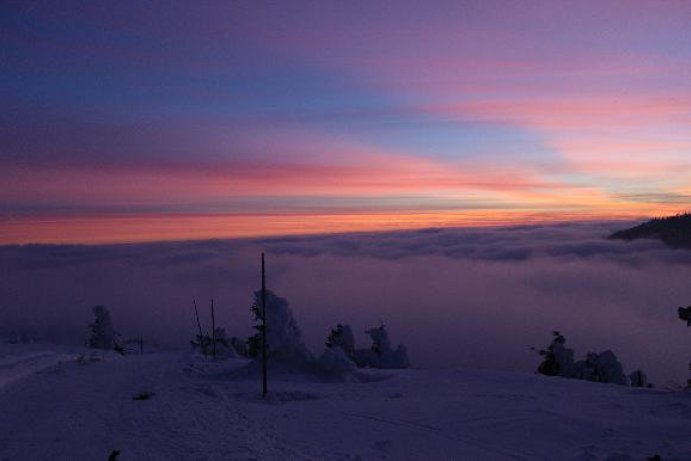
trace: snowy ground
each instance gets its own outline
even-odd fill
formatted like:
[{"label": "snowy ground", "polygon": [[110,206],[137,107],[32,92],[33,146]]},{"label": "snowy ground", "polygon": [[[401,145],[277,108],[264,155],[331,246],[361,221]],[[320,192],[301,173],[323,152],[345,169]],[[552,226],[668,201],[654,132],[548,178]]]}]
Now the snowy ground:
[{"label": "snowy ground", "polygon": [[[183,352],[162,352],[124,357],[107,354],[101,361],[77,360],[81,352],[40,346],[1,345],[0,350],[0,461],[62,460],[107,460],[113,450],[120,450],[119,460],[216,460],[275,459],[352,460],[356,459],[511,460],[644,460],[657,453],[665,460],[691,460],[691,393],[636,389],[517,373],[470,370],[406,370],[390,372],[369,372],[369,382],[330,383],[293,375],[273,378],[271,397],[266,403],[259,398],[257,380],[233,377],[232,370],[245,364],[241,359],[212,362]],[[141,392],[154,392],[148,400],[133,400]]]}]

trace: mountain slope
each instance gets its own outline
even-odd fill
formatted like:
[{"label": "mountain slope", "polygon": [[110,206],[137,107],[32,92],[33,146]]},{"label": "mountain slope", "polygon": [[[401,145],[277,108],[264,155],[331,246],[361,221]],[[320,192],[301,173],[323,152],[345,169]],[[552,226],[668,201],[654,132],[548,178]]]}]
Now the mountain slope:
[{"label": "mountain slope", "polygon": [[659,239],[667,245],[674,248],[686,248],[691,249],[691,214],[687,213],[663,218],[656,218],[631,228],[615,232],[608,237],[611,239],[632,240],[644,238]]},{"label": "mountain slope", "polygon": [[[691,415],[691,394],[634,388],[518,373],[475,370],[431,370],[369,371],[369,382],[332,383],[298,375],[270,376],[270,400],[262,401],[258,392],[258,381],[231,373],[246,362],[239,360],[211,361],[183,352],[168,352],[125,357],[107,355],[95,362],[69,360],[14,382],[0,391],[0,460],[106,460],[113,450],[121,451],[118,460],[272,460],[295,459],[315,460],[426,459],[451,460],[641,460],[658,453],[665,461],[691,459],[691,439],[687,436]],[[149,400],[138,401],[132,398],[143,390],[155,393]]]}]

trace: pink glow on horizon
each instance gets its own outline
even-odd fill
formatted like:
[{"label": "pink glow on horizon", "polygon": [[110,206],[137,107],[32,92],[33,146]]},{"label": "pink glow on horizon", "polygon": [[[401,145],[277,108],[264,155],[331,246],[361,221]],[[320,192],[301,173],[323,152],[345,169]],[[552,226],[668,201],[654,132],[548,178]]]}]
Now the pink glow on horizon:
[{"label": "pink glow on horizon", "polygon": [[371,232],[420,229],[434,227],[479,227],[558,223],[568,221],[590,221],[605,218],[611,220],[624,220],[639,219],[660,208],[641,207],[637,209],[616,210],[617,215],[610,213],[594,214],[587,210],[561,211],[502,210],[498,212],[478,211],[423,213],[338,214],[318,215],[313,214],[263,215],[185,215],[58,217],[0,218],[0,243],[5,244],[25,244],[32,243],[55,244],[104,244],[161,241],[243,238],[354,232]]}]

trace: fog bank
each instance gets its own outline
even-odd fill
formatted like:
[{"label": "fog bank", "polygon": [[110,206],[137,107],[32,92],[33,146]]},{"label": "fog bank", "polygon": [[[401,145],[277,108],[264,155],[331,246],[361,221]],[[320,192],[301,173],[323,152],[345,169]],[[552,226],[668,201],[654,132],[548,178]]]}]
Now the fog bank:
[{"label": "fog bank", "polygon": [[233,335],[249,335],[252,318],[249,309],[252,291],[259,286],[259,253],[267,253],[269,287],[290,302],[309,346],[318,354],[331,327],[338,322],[350,323],[365,344],[363,330],[382,321],[388,326],[393,341],[407,344],[414,367],[484,367],[533,371],[540,359],[529,347],[546,345],[554,328],[562,332],[579,357],[591,350],[613,349],[629,372],[641,366],[658,385],[685,381],[691,353],[691,332],[676,317],[677,306],[691,304],[691,251],[672,250],[653,240],[629,242],[605,240],[606,234],[627,224],[601,222],[554,225],[472,229],[430,229],[420,231],[240,240],[92,246],[29,245],[0,247],[0,334],[27,332],[45,339],[66,342],[83,342],[92,305],[102,304],[110,309],[118,330],[126,337],[143,336],[183,348],[196,331],[192,302],[196,298],[208,323],[208,301],[213,298],[217,307],[217,321]]}]

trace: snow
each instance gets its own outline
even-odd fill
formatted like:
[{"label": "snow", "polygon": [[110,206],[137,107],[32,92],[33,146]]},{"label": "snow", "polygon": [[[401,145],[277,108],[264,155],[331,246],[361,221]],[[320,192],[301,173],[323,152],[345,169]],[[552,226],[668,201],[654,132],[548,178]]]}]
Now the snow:
[{"label": "snow", "polygon": [[[260,399],[258,379],[236,371],[248,363],[237,358],[214,361],[189,352],[167,351],[122,357],[114,354],[48,348],[44,345],[0,346],[0,460],[106,460],[113,450],[121,451],[118,460],[245,460],[256,459],[357,460],[381,459],[526,460],[641,460],[658,453],[665,460],[691,460],[689,429],[691,415],[690,393],[635,388],[513,372],[462,369],[446,370],[367,370],[359,382],[331,382],[300,374],[269,375],[270,395],[267,401]],[[153,393],[148,400],[133,400],[136,394]]]},{"label": "snow", "polygon": [[[33,348],[25,346],[4,346],[0,351],[0,390],[35,373],[52,367],[62,361],[73,360],[77,357],[73,354],[60,353],[52,350],[32,350]],[[22,353],[16,353],[18,349]]]}]

